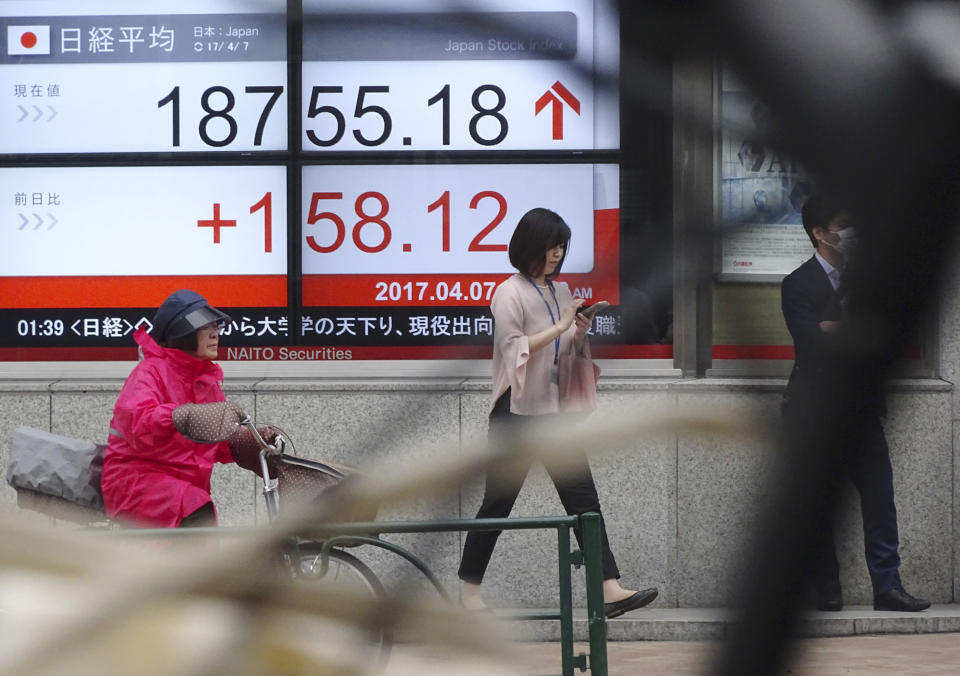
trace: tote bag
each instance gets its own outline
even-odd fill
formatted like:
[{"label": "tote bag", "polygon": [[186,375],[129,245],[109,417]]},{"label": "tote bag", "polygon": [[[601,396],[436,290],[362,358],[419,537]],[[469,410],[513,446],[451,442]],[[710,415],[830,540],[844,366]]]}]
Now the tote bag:
[{"label": "tote bag", "polygon": [[596,387],[600,372],[600,368],[594,364],[590,356],[581,356],[573,353],[560,356],[558,367],[559,407],[561,413],[589,413],[595,410],[597,405]]}]

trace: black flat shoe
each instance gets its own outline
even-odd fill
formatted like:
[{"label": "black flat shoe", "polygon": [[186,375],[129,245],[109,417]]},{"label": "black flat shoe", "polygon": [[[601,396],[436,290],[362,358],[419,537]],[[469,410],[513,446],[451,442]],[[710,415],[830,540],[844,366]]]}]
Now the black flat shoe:
[{"label": "black flat shoe", "polygon": [[654,588],[638,591],[626,598],[619,601],[604,604],[605,615],[608,620],[619,616],[625,613],[645,606],[652,602],[658,595],[658,590]]},{"label": "black flat shoe", "polygon": [[930,601],[916,598],[911,595],[904,590],[895,588],[876,596],[874,600],[874,610],[881,610],[907,612],[916,612],[925,610],[931,606]]}]

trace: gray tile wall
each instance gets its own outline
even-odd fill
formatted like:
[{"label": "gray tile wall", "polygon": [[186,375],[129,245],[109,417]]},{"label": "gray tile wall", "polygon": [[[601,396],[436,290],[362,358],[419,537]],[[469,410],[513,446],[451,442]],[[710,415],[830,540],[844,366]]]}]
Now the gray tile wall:
[{"label": "gray tile wall", "polygon": [[[781,382],[690,381],[682,383],[613,380],[601,383],[600,410],[607,419],[640,421],[633,435],[610,449],[588,448],[611,542],[626,587],[658,586],[661,594],[655,605],[666,607],[724,606],[730,602],[756,522],[775,489],[772,469],[778,453],[776,445],[758,434],[762,422],[777,419]],[[284,428],[296,442],[298,455],[349,464],[382,475],[431,467],[432,463],[485,445],[489,384],[448,381],[375,382],[339,381],[239,381],[227,384],[228,395],[258,419]],[[901,535],[902,575],[909,591],[937,602],[952,602],[959,577],[953,551],[958,536],[953,503],[955,473],[952,392],[942,381],[899,382],[890,398],[891,416],[885,424],[893,461]],[[25,424],[72,436],[103,440],[120,381],[2,381],[0,389],[0,457],[5,463],[14,427]],[[556,606],[556,535],[548,531],[514,531],[502,535],[485,581],[491,601],[505,605]],[[482,496],[482,478],[476,477],[433,495],[414,495],[400,504],[381,506],[379,520],[473,518]],[[246,525],[266,520],[257,478],[234,466],[217,466],[212,489],[224,525]],[[847,604],[865,604],[871,601],[856,495],[846,498],[836,535]],[[458,533],[389,535],[431,565],[448,588],[455,589],[462,535]],[[563,511],[548,475],[535,465],[515,507],[514,516],[557,515]],[[355,551],[395,589],[416,590],[427,586],[409,565],[394,556],[366,547]],[[647,422],[668,415],[717,415],[757,432],[740,437],[709,429],[651,430]],[[15,491],[3,486],[0,507],[14,509]],[[574,575],[576,603],[583,604],[582,576]]]},{"label": "gray tile wall", "polygon": [[[960,383],[960,303],[956,302],[960,295],[960,265],[946,265],[940,291],[941,301],[938,305],[937,312],[938,326],[931,333],[937,337],[936,368],[937,372],[944,381],[954,384]],[[953,396],[950,403],[950,413],[949,417],[951,422],[954,454],[954,468],[960,467],[960,411],[960,397]],[[955,564],[952,585],[954,599],[960,599],[960,569]],[[955,470],[952,474],[953,484],[951,496],[960,495],[960,473]],[[952,533],[954,556],[960,556],[960,534],[955,529]],[[953,500],[952,515],[953,523],[957,523],[960,518],[960,500]],[[960,252],[960,238],[955,238],[952,255],[948,260],[958,260],[957,256]]]}]

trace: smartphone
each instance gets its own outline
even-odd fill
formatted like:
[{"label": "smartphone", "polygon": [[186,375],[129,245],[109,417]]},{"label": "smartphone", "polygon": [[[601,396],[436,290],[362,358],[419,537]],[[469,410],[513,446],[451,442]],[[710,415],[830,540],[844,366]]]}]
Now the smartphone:
[{"label": "smartphone", "polygon": [[578,308],[577,312],[582,314],[586,317],[591,320],[596,313],[604,310],[610,306],[610,303],[604,300],[591,305],[584,305]]}]

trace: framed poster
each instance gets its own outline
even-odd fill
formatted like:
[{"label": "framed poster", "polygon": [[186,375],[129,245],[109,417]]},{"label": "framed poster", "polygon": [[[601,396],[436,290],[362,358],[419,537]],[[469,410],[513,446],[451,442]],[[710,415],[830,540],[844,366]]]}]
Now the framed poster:
[{"label": "framed poster", "polygon": [[765,282],[778,281],[812,255],[810,241],[802,227],[800,210],[811,189],[806,170],[797,162],[763,143],[771,123],[767,105],[751,93],[742,89],[726,72],[722,78],[721,104],[723,124],[720,151],[719,217],[722,225],[717,278],[721,281],[746,281]]}]

